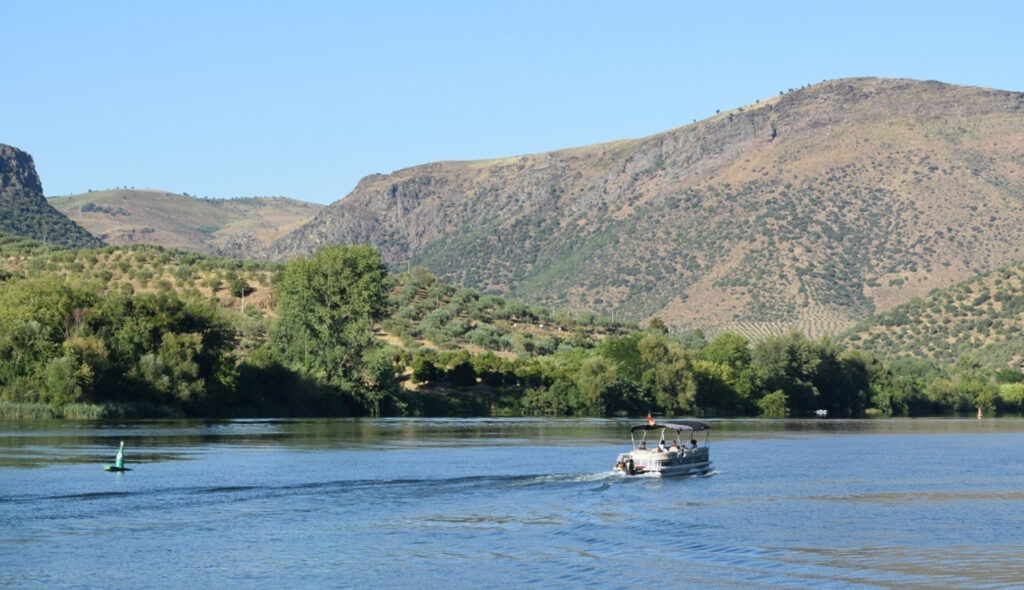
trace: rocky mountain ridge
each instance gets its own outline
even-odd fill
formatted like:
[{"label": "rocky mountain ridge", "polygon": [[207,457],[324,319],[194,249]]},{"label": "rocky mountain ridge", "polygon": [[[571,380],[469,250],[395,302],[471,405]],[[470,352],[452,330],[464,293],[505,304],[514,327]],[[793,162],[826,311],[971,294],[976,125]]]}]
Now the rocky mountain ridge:
[{"label": "rocky mountain ridge", "polygon": [[305,255],[324,243],[373,243],[396,268],[422,264],[448,282],[572,310],[592,309],[642,320],[657,315],[676,327],[738,330],[751,335],[796,327],[813,335],[836,330],[870,314],[1024,256],[1024,240],[1017,228],[1024,220],[1024,93],[906,80],[861,78],[828,81],[716,115],[712,118],[649,137],[499,160],[433,163],[364,178],[350,194],[271,246],[266,255],[280,259]]}]

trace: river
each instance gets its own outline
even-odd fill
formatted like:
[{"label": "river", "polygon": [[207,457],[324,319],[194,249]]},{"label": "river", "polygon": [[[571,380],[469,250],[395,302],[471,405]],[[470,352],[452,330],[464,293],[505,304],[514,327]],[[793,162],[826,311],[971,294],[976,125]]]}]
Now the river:
[{"label": "river", "polygon": [[[0,422],[0,585],[21,588],[156,588],[293,587],[500,588],[523,587],[606,588],[666,587],[675,588],[999,588],[1024,586],[1024,421],[1011,419],[959,420],[712,420],[711,455],[715,470],[708,476],[670,479],[624,478],[611,470],[616,454],[628,447],[628,421],[608,419],[312,419],[284,420],[99,422]],[[104,473],[123,439],[129,473]]]}]

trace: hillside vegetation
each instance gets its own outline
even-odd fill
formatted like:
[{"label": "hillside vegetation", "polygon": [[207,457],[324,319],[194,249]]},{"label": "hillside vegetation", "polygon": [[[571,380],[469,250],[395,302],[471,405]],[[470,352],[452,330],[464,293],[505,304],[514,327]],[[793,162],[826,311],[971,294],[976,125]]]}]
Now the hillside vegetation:
[{"label": "hillside vegetation", "polygon": [[225,199],[206,199],[153,190],[114,189],[61,197],[51,197],[48,203],[93,234],[110,244],[129,244],[142,243],[223,256],[254,258],[274,240],[312,218],[323,206],[279,197],[264,197]]},{"label": "hillside vegetation", "polygon": [[869,352],[846,349],[830,339],[814,340],[795,332],[754,341],[728,331],[708,340],[699,331],[670,335],[660,320],[643,329],[589,314],[575,316],[442,284],[422,268],[392,276],[372,246],[324,247],[313,256],[280,263],[243,261],[149,246],[112,246],[76,251],[0,234],[0,415],[22,417],[342,415],[642,415],[648,411],[670,415],[806,415],[823,408],[832,415],[964,413],[979,407],[990,413],[1024,410],[1024,377],[1020,372],[986,367],[968,354],[947,367],[915,359],[884,360]]},{"label": "hillside vegetation", "polygon": [[30,155],[11,146],[0,144],[0,231],[36,239],[45,242],[71,247],[96,247],[102,245],[101,241],[60,213],[47,203],[44,197],[41,183]]},{"label": "hillside vegetation", "polygon": [[465,350],[477,353],[490,351],[506,358],[550,355],[560,350],[571,350],[578,347],[591,348],[604,337],[629,334],[637,329],[636,325],[586,313],[574,316],[566,312],[506,300],[495,295],[483,295],[468,289],[457,289],[441,282],[423,268],[392,277],[390,316],[381,323],[382,331],[391,337],[399,339],[405,347],[415,350],[422,347],[444,350]]},{"label": "hillside vegetation", "polygon": [[699,327],[710,333],[734,330],[753,336],[799,328],[813,335],[837,331],[882,310],[1024,257],[1024,137],[1024,94],[919,81],[863,78],[830,81],[790,92],[647,138],[488,161],[439,162],[364,178],[353,192],[271,246],[268,254],[281,260],[308,254],[323,243],[371,243],[379,248],[386,262],[401,267],[418,264],[457,286],[575,311],[594,310],[642,321],[655,316],[680,329]]},{"label": "hillside vegetation", "polygon": [[[0,234],[0,270],[6,278],[39,278],[57,276],[102,295],[168,295],[221,308],[242,330],[244,350],[266,341],[267,325],[277,313],[274,284],[286,268],[283,263],[225,258],[149,245],[109,246],[99,249],[74,251],[15,236]],[[413,349],[494,351],[507,358],[543,355],[574,346],[592,347],[604,336],[628,334],[636,329],[636,325],[586,313],[576,316],[491,295],[486,296],[444,284],[420,267],[410,272],[388,276],[388,315],[375,330],[382,339]]]},{"label": "hillside vegetation", "polygon": [[925,297],[917,297],[887,312],[868,319],[843,335],[840,341],[854,347],[871,350],[888,357],[912,357],[928,359],[942,365],[951,364],[966,353],[985,365],[1019,370],[1024,362],[1024,273],[1024,261],[1012,264],[980,275],[959,284],[932,292]]}]

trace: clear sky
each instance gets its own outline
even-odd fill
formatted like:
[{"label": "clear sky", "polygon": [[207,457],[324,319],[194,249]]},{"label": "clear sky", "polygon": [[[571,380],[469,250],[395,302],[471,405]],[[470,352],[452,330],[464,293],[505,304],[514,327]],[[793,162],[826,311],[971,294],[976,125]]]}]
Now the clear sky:
[{"label": "clear sky", "polygon": [[678,1],[414,2],[217,1],[116,2],[0,0],[0,140],[32,153],[48,197],[126,185],[215,197],[278,195],[327,204],[346,195],[362,176],[438,160],[501,157],[652,134],[823,79],[857,76],[908,77],[1024,92],[1024,2],[706,2]]}]

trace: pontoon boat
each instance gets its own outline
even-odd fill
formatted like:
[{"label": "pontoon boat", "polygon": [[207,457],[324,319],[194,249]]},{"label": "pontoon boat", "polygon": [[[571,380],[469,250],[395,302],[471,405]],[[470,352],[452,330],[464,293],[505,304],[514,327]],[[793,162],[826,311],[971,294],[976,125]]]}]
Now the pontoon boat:
[{"label": "pontoon boat", "polygon": [[[653,422],[632,426],[630,430],[633,449],[618,456],[615,469],[626,475],[682,476],[707,473],[712,469],[709,457],[710,427],[707,423],[694,420],[676,420],[661,424]],[[648,448],[648,433],[660,431],[660,441]],[[703,446],[698,445],[694,433],[705,431]],[[641,435],[639,442],[635,436],[638,431]],[[674,438],[666,439],[667,434],[674,434]],[[653,437],[650,443],[654,443]]]}]

